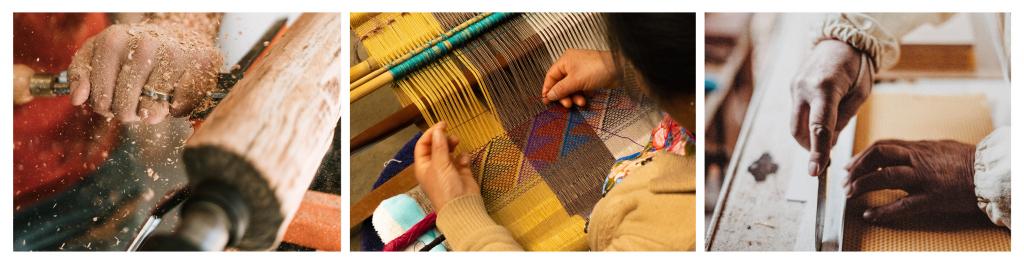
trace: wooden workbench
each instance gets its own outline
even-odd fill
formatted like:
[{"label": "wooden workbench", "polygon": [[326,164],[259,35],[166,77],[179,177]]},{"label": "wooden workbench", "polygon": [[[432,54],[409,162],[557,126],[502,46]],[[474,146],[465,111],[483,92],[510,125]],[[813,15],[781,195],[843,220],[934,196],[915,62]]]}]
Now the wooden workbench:
[{"label": "wooden workbench", "polygon": [[[814,28],[823,17],[819,14],[778,14],[772,23],[753,23],[752,35],[755,84],[755,90],[729,166],[724,175],[721,197],[708,224],[706,235],[706,250],[713,251],[809,250],[813,248],[813,226],[815,201],[813,197],[800,202],[794,200],[793,196],[807,196],[792,193],[814,192],[817,186],[803,184],[809,177],[807,173],[808,154],[791,136],[791,107],[790,87],[797,70],[814,43]],[[958,75],[959,79],[951,79],[947,72],[931,70],[926,74],[895,74],[895,79],[912,78],[914,82],[877,84],[874,93],[909,87],[914,93],[963,94],[972,92],[986,94],[993,107],[992,117],[996,126],[1009,125],[1008,79],[1000,73],[1006,72],[996,51],[1002,50],[997,31],[985,30],[998,22],[995,16],[975,15],[969,20],[962,18],[978,31],[996,35],[979,38],[974,42],[975,69]],[[847,174],[840,168],[847,163],[852,152],[852,127],[856,127],[854,119],[841,134],[832,154],[833,164],[829,169],[830,179],[830,201],[825,234],[826,239],[841,243],[843,230],[842,207],[846,204],[839,184]],[[758,182],[747,168],[767,152],[778,166],[776,172]]]},{"label": "wooden workbench", "polygon": [[[797,176],[807,176],[807,162],[797,159],[807,160],[808,153],[792,138],[790,125],[791,111],[790,84],[800,64],[811,49],[814,33],[810,26],[814,25],[813,21],[822,19],[820,15],[806,14],[784,14],[777,17],[767,32],[761,32],[761,41],[755,40],[754,62],[755,90],[732,159],[726,172],[721,196],[707,229],[706,238],[707,251],[780,250],[793,250],[799,237],[802,212],[806,209],[814,209],[814,204],[786,201],[786,193],[790,187],[790,180]],[[779,169],[759,183],[747,168],[765,153],[770,154]]]}]

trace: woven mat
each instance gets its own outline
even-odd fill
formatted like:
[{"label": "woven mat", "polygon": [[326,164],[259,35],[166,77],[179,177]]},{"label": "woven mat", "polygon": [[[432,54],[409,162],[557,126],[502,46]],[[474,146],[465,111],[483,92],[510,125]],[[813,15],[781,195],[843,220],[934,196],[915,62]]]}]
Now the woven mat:
[{"label": "woven mat", "polygon": [[[876,141],[882,139],[924,140],[929,139],[950,139],[975,145],[993,130],[989,107],[984,95],[922,95],[887,93],[877,93],[872,95],[859,112],[854,149],[854,153],[859,153]],[[938,216],[916,218],[883,226],[869,224],[860,217],[866,207],[875,207],[895,201],[907,193],[896,190],[883,190],[870,193],[848,202],[845,220],[843,250],[852,251],[1010,251],[1010,230],[991,224],[984,216],[965,218],[957,218]]]}]

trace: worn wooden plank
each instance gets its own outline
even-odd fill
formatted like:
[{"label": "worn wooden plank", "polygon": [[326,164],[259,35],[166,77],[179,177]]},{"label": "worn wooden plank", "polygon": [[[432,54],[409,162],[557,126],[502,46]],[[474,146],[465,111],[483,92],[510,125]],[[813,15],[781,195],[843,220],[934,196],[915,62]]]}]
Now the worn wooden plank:
[{"label": "worn wooden plank", "polygon": [[358,226],[364,221],[372,216],[373,213],[380,203],[386,199],[406,192],[418,186],[418,182],[415,176],[414,169],[410,166],[362,198],[350,208],[350,228],[354,228]]},{"label": "worn wooden plank", "polygon": [[[821,16],[808,14],[786,14],[779,16],[773,29],[764,41],[755,41],[758,45],[755,50],[755,75],[758,81],[732,160],[727,171],[720,201],[717,205],[708,229],[706,246],[709,251],[766,250],[793,250],[799,232],[800,216],[805,203],[788,202],[785,197],[792,176],[807,176],[807,166],[794,167],[794,152],[806,152],[792,137],[790,130],[791,101],[789,87],[800,63],[811,48],[814,36],[808,25]],[[765,153],[771,154],[779,170],[759,183],[747,168]]]}]

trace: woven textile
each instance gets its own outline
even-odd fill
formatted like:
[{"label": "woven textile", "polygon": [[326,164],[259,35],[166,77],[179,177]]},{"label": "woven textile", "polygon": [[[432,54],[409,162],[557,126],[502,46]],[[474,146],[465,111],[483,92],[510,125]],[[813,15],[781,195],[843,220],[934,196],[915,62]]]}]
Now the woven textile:
[{"label": "woven textile", "polygon": [[[877,93],[871,95],[858,114],[858,118],[854,151],[861,152],[874,142],[881,139],[926,140],[950,139],[975,145],[993,130],[987,101],[983,95],[921,95],[890,93]],[[843,250],[876,251],[1010,251],[1010,230],[995,226],[979,212],[977,217],[947,216],[920,217],[882,225],[869,224],[860,217],[866,207],[875,207],[890,203],[907,194],[901,190],[882,190],[869,193],[862,197],[848,201],[845,219]]]},{"label": "woven textile", "polygon": [[[606,50],[603,21],[599,14],[577,13],[530,13],[516,16],[442,58],[395,82],[395,92],[404,105],[415,104],[429,125],[442,121],[449,123],[449,132],[462,139],[455,152],[473,155],[472,169],[480,184],[487,211],[496,222],[508,228],[519,243],[529,250],[586,250],[584,227],[591,209],[601,197],[601,187],[616,158],[622,153],[635,153],[643,150],[652,130],[661,118],[654,110],[653,103],[639,92],[637,81],[627,72],[623,87],[600,91],[589,95],[587,107],[567,109],[555,104],[544,106],[539,97],[546,70],[569,48]],[[413,13],[409,14],[382,14],[354,30],[372,56],[389,52],[396,44],[413,50],[417,45],[398,42],[392,46],[381,45],[383,39],[396,39],[397,32],[410,32],[414,39],[428,39],[456,26],[476,14],[448,13],[431,14]],[[403,15],[415,20],[434,19],[405,28]],[[411,29],[429,28],[429,34]]]}]

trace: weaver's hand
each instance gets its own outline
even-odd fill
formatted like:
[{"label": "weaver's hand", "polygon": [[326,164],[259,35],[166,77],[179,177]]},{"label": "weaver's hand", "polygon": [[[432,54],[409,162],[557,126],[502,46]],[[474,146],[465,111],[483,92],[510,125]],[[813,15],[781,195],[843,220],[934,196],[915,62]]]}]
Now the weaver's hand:
[{"label": "weaver's hand", "polygon": [[871,191],[883,189],[898,189],[906,191],[909,195],[895,202],[879,207],[867,209],[862,217],[871,222],[884,222],[929,213],[961,214],[966,213],[979,213],[974,190],[974,146],[949,140],[939,141],[916,141],[886,140],[877,142],[856,157],[846,168],[850,173],[847,198],[854,198]]},{"label": "weaver's hand", "polygon": [[542,99],[545,104],[558,100],[564,107],[569,108],[574,104],[581,107],[585,105],[586,101],[583,93],[596,89],[612,87],[616,85],[617,79],[614,64],[610,52],[604,51],[568,49],[547,71],[542,90]]},{"label": "weaver's hand", "polygon": [[[148,123],[159,123],[169,114],[176,116],[186,116],[195,109],[216,86],[217,71],[223,59],[218,50],[196,33],[184,28],[146,24],[119,25],[112,26],[90,39],[75,53],[69,73],[73,105],[81,105],[88,101],[94,111],[109,118],[113,117],[125,122],[144,120]],[[159,99],[160,94],[173,96],[173,100]]]},{"label": "weaver's hand", "polygon": [[825,40],[817,44],[799,71],[791,88],[791,92],[793,100],[792,135],[804,148],[810,150],[809,172],[812,177],[822,173],[830,164],[830,151],[836,140],[837,135],[847,124],[864,102],[871,90],[872,74],[870,63],[860,52],[844,42],[833,40]]},{"label": "weaver's hand", "polygon": [[437,212],[449,201],[466,194],[479,194],[480,188],[473,177],[469,167],[469,156],[453,156],[452,150],[459,142],[456,137],[445,135],[446,123],[441,122],[424,132],[417,142],[414,152],[414,163],[416,176],[421,188],[426,194]]}]

